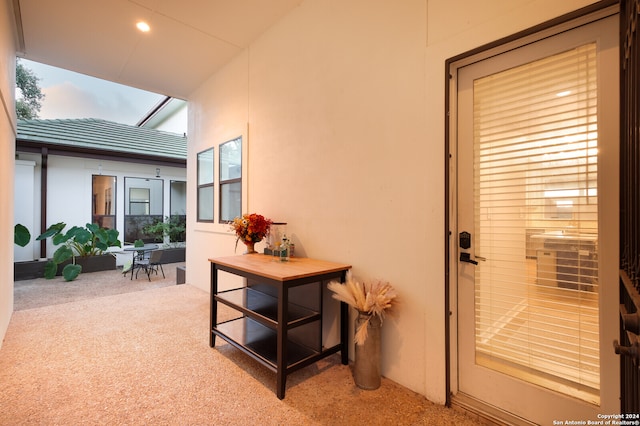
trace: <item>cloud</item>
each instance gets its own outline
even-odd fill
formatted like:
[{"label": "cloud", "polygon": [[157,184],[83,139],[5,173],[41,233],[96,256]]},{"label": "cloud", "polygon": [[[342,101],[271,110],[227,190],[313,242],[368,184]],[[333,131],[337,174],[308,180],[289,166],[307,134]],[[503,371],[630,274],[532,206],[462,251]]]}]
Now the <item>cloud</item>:
[{"label": "cloud", "polygon": [[134,124],[147,113],[152,105],[140,105],[117,91],[110,91],[93,92],[67,81],[60,84],[50,86],[42,89],[45,96],[39,116],[44,119],[71,118],[100,118],[121,123]]}]

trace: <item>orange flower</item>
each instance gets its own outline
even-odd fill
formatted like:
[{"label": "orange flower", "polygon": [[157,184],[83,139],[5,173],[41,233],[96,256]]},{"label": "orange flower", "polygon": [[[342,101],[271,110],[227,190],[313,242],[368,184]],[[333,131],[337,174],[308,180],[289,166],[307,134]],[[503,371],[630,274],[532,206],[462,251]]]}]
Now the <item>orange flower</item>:
[{"label": "orange flower", "polygon": [[250,214],[245,214],[241,217],[236,217],[231,224],[231,227],[237,235],[236,246],[237,248],[237,242],[241,239],[247,242],[258,242],[268,235],[272,223],[273,223],[271,219],[267,219],[263,216],[255,213]]}]

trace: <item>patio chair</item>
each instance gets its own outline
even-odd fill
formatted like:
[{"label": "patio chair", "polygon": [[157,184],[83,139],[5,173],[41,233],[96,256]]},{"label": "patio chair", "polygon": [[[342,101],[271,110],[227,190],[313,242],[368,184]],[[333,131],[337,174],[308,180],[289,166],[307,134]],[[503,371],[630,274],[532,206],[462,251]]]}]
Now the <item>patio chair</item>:
[{"label": "patio chair", "polygon": [[136,262],[136,266],[138,266],[138,270],[136,272],[136,279],[140,269],[144,269],[150,282],[150,276],[152,272],[158,273],[158,269],[160,269],[163,275],[163,278],[166,278],[163,270],[162,263],[162,258],[164,250],[160,249],[161,250],[153,250],[148,258],[142,259]]},{"label": "patio chair", "polygon": [[[144,250],[143,251],[141,247],[140,250],[133,251],[132,264],[123,266],[123,275],[125,275],[129,272],[131,272],[131,276],[130,279],[132,280],[135,273],[137,279],[137,273],[140,269],[144,269],[145,265],[149,258],[151,250]],[[125,266],[129,266],[126,269]]]}]

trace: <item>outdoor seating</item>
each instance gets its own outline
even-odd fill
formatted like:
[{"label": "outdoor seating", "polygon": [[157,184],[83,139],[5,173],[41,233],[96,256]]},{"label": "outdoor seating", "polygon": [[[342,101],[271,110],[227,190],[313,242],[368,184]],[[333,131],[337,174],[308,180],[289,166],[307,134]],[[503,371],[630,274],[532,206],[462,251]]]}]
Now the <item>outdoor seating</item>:
[{"label": "outdoor seating", "polygon": [[150,252],[150,256],[147,258],[140,259],[136,261],[136,265],[137,269],[136,274],[136,279],[141,268],[145,270],[144,271],[147,275],[150,282],[150,276],[153,272],[158,273],[158,268],[162,273],[164,279],[165,276],[162,265],[162,258],[164,250],[159,250],[155,250]]},{"label": "outdoor seating", "polygon": [[133,279],[133,275],[135,274],[137,279],[137,274],[140,269],[145,269],[146,274],[146,268],[152,251],[156,250],[159,246],[156,244],[145,244],[142,246],[129,246],[124,248],[124,252],[133,252],[132,260],[131,264],[126,264],[123,268],[123,274],[125,275],[130,272],[131,274],[130,279]]}]

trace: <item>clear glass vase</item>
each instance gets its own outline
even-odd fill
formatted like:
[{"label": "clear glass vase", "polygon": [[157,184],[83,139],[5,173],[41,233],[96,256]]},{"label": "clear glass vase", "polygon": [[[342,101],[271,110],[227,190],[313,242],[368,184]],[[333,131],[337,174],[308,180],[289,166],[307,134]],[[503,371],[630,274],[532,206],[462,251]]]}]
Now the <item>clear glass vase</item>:
[{"label": "clear glass vase", "polygon": [[244,241],[245,247],[246,245],[246,251],[242,254],[250,254],[257,253],[255,249],[255,242],[251,241]]}]

